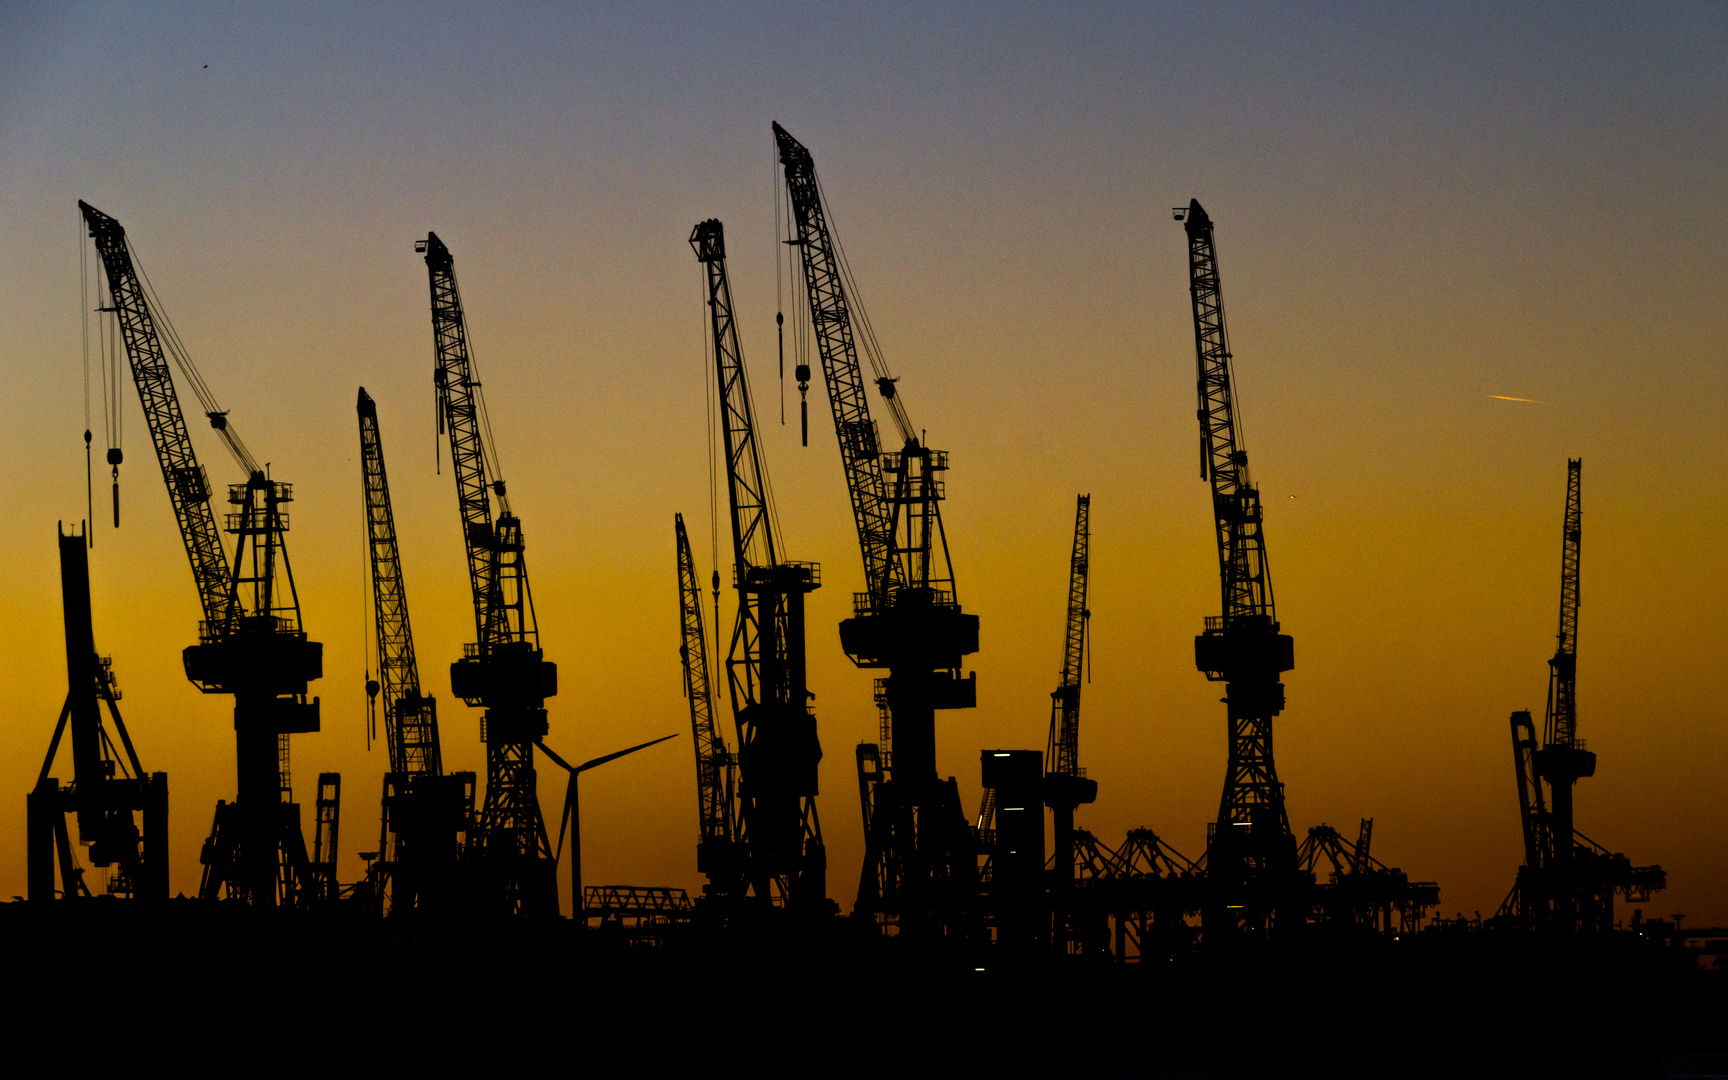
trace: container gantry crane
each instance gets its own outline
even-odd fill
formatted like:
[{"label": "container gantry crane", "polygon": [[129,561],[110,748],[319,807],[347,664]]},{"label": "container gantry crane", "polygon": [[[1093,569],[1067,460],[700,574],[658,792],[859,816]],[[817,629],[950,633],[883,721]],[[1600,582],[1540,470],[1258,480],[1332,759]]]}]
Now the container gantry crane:
[{"label": "container gantry crane", "polygon": [[1227,771],[1218,817],[1209,840],[1206,863],[1211,899],[1202,917],[1215,938],[1239,928],[1267,932],[1276,920],[1301,920],[1296,849],[1273,759],[1273,722],[1285,701],[1280,674],[1293,668],[1293,638],[1280,632],[1267,561],[1260,493],[1251,479],[1235,413],[1234,387],[1212,220],[1196,199],[1174,213],[1188,237],[1190,287],[1197,352],[1201,476],[1210,482],[1221,585],[1221,615],[1205,619],[1204,632],[1195,639],[1195,661],[1208,680],[1225,682],[1229,741]]},{"label": "container gantry crane", "polygon": [[[895,923],[903,934],[965,936],[976,930],[977,854],[953,778],[939,780],[935,760],[935,712],[976,706],[975,672],[962,679],[963,657],[978,652],[979,617],[962,612],[940,511],[948,454],[928,448],[915,428],[860,309],[835,236],[810,152],[777,123],[773,127],[790,205],[791,244],[801,255],[809,323],[816,339],[860,544],[866,589],[854,596],[854,615],[840,624],[841,647],[857,666],[888,671],[876,684],[886,746],[866,743],[858,751],[859,782],[866,819],[866,852],[855,911]],[[902,446],[884,453],[868,405],[859,354],[861,344],[871,360],[877,389],[894,420]],[[796,370],[800,384],[808,380],[807,364]]]},{"label": "container gantry crane", "polygon": [[558,914],[555,860],[538,803],[533,750],[548,731],[545,699],[557,694],[557,667],[543,658],[530,588],[521,520],[511,510],[504,482],[488,452],[489,426],[469,351],[467,330],[450,251],[434,232],[415,248],[424,255],[429,275],[435,358],[434,379],[440,425],[448,432],[474,608],[477,639],[451,667],[452,692],[471,706],[485,707],[481,730],[487,749],[487,780],[483,806],[467,845],[489,879],[487,887],[509,913],[538,917]]},{"label": "container gantry crane", "polygon": [[1563,531],[1560,610],[1556,652],[1552,658],[1543,737],[1539,745],[1528,710],[1511,714],[1511,730],[1526,858],[1512,891],[1499,912],[1528,926],[1561,931],[1607,931],[1612,929],[1615,892],[1642,901],[1665,886],[1665,872],[1658,866],[1634,867],[1626,856],[1608,851],[1575,829],[1574,787],[1578,779],[1593,776],[1597,758],[1577,736],[1576,682],[1581,550],[1581,459],[1569,459]]},{"label": "container gantry crane", "polygon": [[362,387],[356,401],[375,619],[377,678],[367,683],[369,720],[374,722],[381,707],[390,766],[383,780],[379,861],[374,865],[375,889],[381,901],[387,895],[392,912],[437,905],[448,898],[473,812],[476,775],[472,772],[443,773],[435,698],[421,689],[376,403]]},{"label": "container gantry crane", "polygon": [[[61,899],[92,895],[74,856],[66,815],[76,815],[79,842],[95,867],[114,867],[105,894],[153,901],[166,900],[169,893],[167,846],[168,787],[166,773],[145,774],[119,710],[120,692],[109,661],[95,650],[86,537],[82,533],[67,535],[58,531],[68,682],[68,693],[35,787],[27,797],[27,896],[32,901],[55,898],[55,868],[58,861]],[[69,728],[74,781],[63,787],[49,772]],[[105,706],[113,725],[112,735],[101,714]]]},{"label": "container gantry crane", "polygon": [[685,694],[690,710],[695,750],[700,834],[697,850],[697,868],[708,878],[703,894],[722,900],[745,896],[748,887],[738,843],[736,759],[729,751],[715,724],[705,630],[702,614],[701,588],[681,513],[675,515],[675,536],[680,597],[681,631],[680,652]]},{"label": "container gantry crane", "polygon": [[[203,614],[198,643],[183,650],[187,678],[203,692],[235,696],[237,802],[218,804],[215,827],[201,859],[206,867],[203,896],[222,894],[260,906],[293,903],[310,892],[305,845],[288,778],[288,736],[319,730],[319,699],[307,700],[308,683],[322,675],[322,644],[310,640],[304,628],[285,541],[291,485],[271,479],[252,457],[204,383],[164,317],[161,328],[120,222],[81,201],[80,208],[105,270],[112,312],[115,316],[193,574]],[[192,384],[210,422],[248,478],[229,487],[225,528],[235,539],[232,560],[225,551],[210,502],[211,491],[205,470],[198,464],[168,366],[170,350]]]},{"label": "container gantry crane", "polygon": [[726,460],[738,609],[726,666],[739,750],[739,835],[749,887],[762,902],[773,900],[797,911],[827,911],[826,858],[816,802],[821,751],[808,687],[805,639],[805,596],[821,584],[818,564],[784,559],[766,471],[755,435],[755,416],[734,316],[721,221],[710,219],[696,224],[689,241],[704,269],[717,378],[721,437]]},{"label": "container gantry crane", "polygon": [[1058,687],[1052,694],[1052,713],[1045,756],[1044,801],[1052,812],[1055,871],[1052,896],[1054,945],[1057,950],[1067,952],[1076,939],[1070,917],[1075,874],[1074,815],[1077,806],[1095,802],[1098,782],[1087,778],[1078,761],[1079,712],[1088,619],[1089,533],[1090,495],[1079,495],[1071,557],[1062,667]]}]

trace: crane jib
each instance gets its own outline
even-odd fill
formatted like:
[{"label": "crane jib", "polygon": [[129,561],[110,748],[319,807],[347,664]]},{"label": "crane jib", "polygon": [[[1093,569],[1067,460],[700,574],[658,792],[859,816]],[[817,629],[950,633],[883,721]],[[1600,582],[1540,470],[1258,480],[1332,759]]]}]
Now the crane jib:
[{"label": "crane jib", "polygon": [[220,633],[238,618],[230,603],[231,572],[214,512],[209,501],[210,488],[195,453],[174,387],[167,360],[143,286],[136,272],[121,224],[84,202],[79,203],[106,273],[115,314],[155,450],[190,563],[206,627]]}]

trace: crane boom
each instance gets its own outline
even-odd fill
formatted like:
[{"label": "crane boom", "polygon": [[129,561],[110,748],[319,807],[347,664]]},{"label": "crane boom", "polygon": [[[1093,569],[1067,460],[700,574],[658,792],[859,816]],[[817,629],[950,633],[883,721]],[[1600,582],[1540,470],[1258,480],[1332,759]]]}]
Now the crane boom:
[{"label": "crane boom", "polygon": [[815,718],[810,709],[805,644],[805,596],[819,586],[819,567],[782,559],[767,476],[755,434],[755,416],[734,315],[721,221],[710,219],[696,224],[689,241],[705,271],[730,505],[738,612],[727,662],[728,684],[737,729],[740,775],[740,837],[752,890],[763,899],[776,889],[790,906],[826,905],[825,854],[815,802],[821,753]]},{"label": "crane boom", "polygon": [[360,387],[357,402],[364,500],[366,510],[377,640],[377,660],[391,772],[403,775],[441,775],[442,767],[434,699],[421,689],[375,401]]},{"label": "crane boom", "polygon": [[1249,478],[1247,453],[1241,444],[1235,412],[1233,379],[1211,220],[1195,199],[1188,210],[1186,223],[1190,250],[1190,273],[1198,367],[1197,381],[1201,443],[1201,476],[1211,482],[1220,566],[1221,608],[1224,629],[1230,629],[1240,620],[1261,620],[1276,624],[1272,588],[1267,569],[1259,492]]},{"label": "crane boom", "polygon": [[1196,664],[1209,680],[1225,682],[1229,739],[1227,773],[1207,864],[1212,893],[1208,922],[1222,930],[1241,925],[1259,933],[1271,929],[1278,909],[1295,918],[1296,849],[1273,756],[1272,721],[1284,707],[1284,689],[1278,675],[1294,667],[1292,638],[1279,632],[1267,564],[1260,493],[1251,479],[1236,413],[1232,368],[1212,219],[1195,199],[1174,213],[1187,232],[1190,290],[1196,343],[1198,411],[1202,477],[1210,482],[1221,591],[1220,616],[1208,618],[1195,643]]},{"label": "crane boom", "polygon": [[485,407],[470,354],[465,319],[450,251],[434,232],[416,245],[428,268],[434,343],[434,381],[440,422],[448,434],[474,607],[476,639],[451,666],[452,693],[472,706],[484,706],[482,730],[487,747],[487,784],[478,828],[469,840],[491,870],[506,908],[519,914],[548,915],[557,913],[553,852],[545,831],[536,791],[533,750],[548,731],[545,699],[557,693],[556,665],[543,659],[531,595],[521,521],[510,510],[504,481],[487,453]]},{"label": "crane boom", "polygon": [[1077,497],[1077,510],[1070,569],[1063,660],[1058,687],[1052,694],[1053,706],[1046,758],[1050,772],[1070,777],[1082,776],[1078,761],[1078,727],[1081,681],[1087,621],[1089,617],[1087,602],[1089,559],[1089,494]]},{"label": "crane boom", "polygon": [[[833,240],[812,157],[803,145],[775,122],[774,129],[797,229],[795,245],[801,253],[811,321],[825,378],[862,555],[866,588],[873,601],[881,599],[893,583],[905,584],[904,572],[893,557],[893,514],[877,428],[870,415],[861,365],[836,246]],[[877,384],[907,440],[913,433],[894,381],[880,376]]]},{"label": "crane boom", "polygon": [[702,614],[701,588],[681,513],[674,516],[681,619],[680,658],[683,672],[685,695],[689,705],[695,747],[700,831],[698,846],[698,870],[707,876],[712,891],[730,895],[739,887],[733,851],[735,828],[733,761],[714,719],[706,636]]},{"label": "crane boom", "polygon": [[[163,343],[120,222],[82,201],[78,203],[106,272],[112,306],[132,370],[133,377],[191,567],[204,618],[209,628],[226,628],[237,617],[230,600],[230,569],[210,500],[211,491],[205,470],[199,464],[174,386]],[[212,413],[209,420],[219,429],[226,425],[226,414]]]},{"label": "crane boom", "polygon": [[1556,652],[1550,663],[1551,673],[1544,738],[1547,746],[1572,746],[1576,741],[1576,712],[1575,685],[1577,661],[1577,632],[1579,603],[1581,540],[1581,459],[1570,459],[1568,465],[1568,478],[1563,533],[1560,610]]}]

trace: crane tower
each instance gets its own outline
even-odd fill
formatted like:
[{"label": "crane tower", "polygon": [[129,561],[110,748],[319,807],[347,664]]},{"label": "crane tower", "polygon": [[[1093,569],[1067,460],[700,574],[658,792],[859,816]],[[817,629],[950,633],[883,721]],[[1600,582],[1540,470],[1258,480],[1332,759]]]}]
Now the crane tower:
[{"label": "crane tower", "polygon": [[1195,661],[1208,680],[1226,683],[1228,764],[1219,813],[1208,844],[1207,869],[1211,898],[1205,916],[1210,929],[1228,934],[1234,926],[1265,933],[1283,908],[1283,921],[1302,917],[1292,896],[1297,877],[1296,849],[1273,759],[1273,721],[1285,704],[1280,674],[1293,668],[1293,638],[1280,632],[1268,567],[1259,490],[1250,477],[1248,456],[1239,433],[1213,222],[1196,199],[1188,207],[1175,209],[1188,237],[1190,287],[1197,352],[1201,476],[1211,485],[1214,532],[1220,567],[1221,615],[1206,618],[1203,633],[1195,638]]},{"label": "crane tower", "polygon": [[558,910],[554,857],[539,808],[533,750],[548,729],[545,699],[557,694],[557,667],[542,656],[528,575],[522,522],[511,510],[506,487],[488,448],[490,428],[469,350],[467,329],[450,251],[434,232],[416,246],[428,267],[435,358],[434,379],[439,421],[448,434],[472,596],[477,638],[451,666],[452,693],[471,706],[483,706],[482,737],[487,749],[487,780],[483,807],[468,846],[489,880],[488,889],[507,912],[529,916],[555,916]]},{"label": "crane tower", "polygon": [[738,734],[740,838],[750,889],[765,902],[775,895],[792,910],[826,910],[826,858],[816,804],[821,750],[808,687],[805,642],[805,596],[821,584],[818,564],[785,559],[756,430],[755,416],[735,320],[721,222],[713,218],[696,224],[689,241],[704,269],[718,389],[721,434],[726,461],[738,610],[727,661],[727,679]]}]

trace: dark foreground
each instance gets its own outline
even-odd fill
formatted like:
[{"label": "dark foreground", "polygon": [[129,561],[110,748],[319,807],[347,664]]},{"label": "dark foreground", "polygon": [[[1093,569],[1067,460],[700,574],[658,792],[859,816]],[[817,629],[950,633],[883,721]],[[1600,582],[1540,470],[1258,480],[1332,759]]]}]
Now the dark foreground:
[{"label": "dark foreground", "polygon": [[9,981],[7,1028],[27,1042],[181,1066],[198,1063],[240,1073],[391,1067],[544,1069],[652,1075],[695,1070],[712,1075],[1023,1076],[1547,1075],[1722,1076],[1728,1050],[1728,972],[1697,970],[1689,959],[1627,938],[1576,944],[1489,933],[1421,937],[1403,942],[1312,940],[1288,947],[1121,967],[924,952],[856,931],[847,920],[686,935],[651,950],[569,923],[386,927],[342,914],[273,914],[180,900],[152,913],[117,902],[0,906],[0,934]]}]

